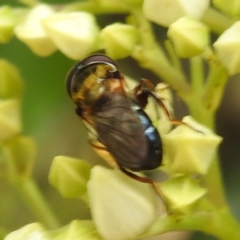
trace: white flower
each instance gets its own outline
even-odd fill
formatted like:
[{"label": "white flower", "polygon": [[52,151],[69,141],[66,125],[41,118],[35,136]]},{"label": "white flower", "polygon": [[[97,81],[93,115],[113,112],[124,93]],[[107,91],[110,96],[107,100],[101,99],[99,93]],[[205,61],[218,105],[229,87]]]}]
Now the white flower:
[{"label": "white flower", "polygon": [[201,54],[207,48],[209,40],[209,31],[207,27],[202,23],[196,20],[189,17],[182,17],[172,24],[170,26],[168,32],[168,36],[172,41],[174,45],[175,49],[176,52],[179,57],[186,58],[195,56]]},{"label": "white flower", "polygon": [[210,2],[209,0],[145,0],[143,6],[143,10],[146,17],[150,20],[160,25],[164,26],[168,26],[180,18],[184,16],[189,16],[195,19],[199,20],[209,6]]},{"label": "white flower", "polygon": [[132,52],[136,44],[138,38],[136,29],[132,26],[127,24],[117,23],[113,23],[115,24],[109,25],[102,30],[100,36],[103,43],[106,54],[115,59],[119,58],[123,58],[129,56]]},{"label": "white flower", "polygon": [[47,18],[42,21],[44,28],[60,51],[70,58],[77,60],[84,58],[86,55],[95,50],[95,47],[99,32],[99,29],[96,23],[94,15],[86,12],[72,12],[68,13],[58,13],[51,16]]},{"label": "white flower", "polygon": [[47,56],[51,54],[55,51],[56,51],[56,48],[52,41],[47,34],[43,28],[41,24],[41,20],[53,14],[54,12],[53,8],[45,4],[40,4],[31,10],[24,22],[16,26],[15,31],[16,36],[23,42],[36,54],[40,56]]},{"label": "white flower", "polygon": [[20,133],[22,128],[21,122],[20,107],[20,102],[16,99],[11,99],[7,100],[0,100],[0,141],[3,141],[15,136],[16,135]]},{"label": "white flower", "polygon": [[176,174],[190,174],[188,173],[197,174],[206,174],[213,160],[217,148],[222,140],[222,138],[213,133],[211,130],[193,120],[191,117],[186,117],[182,120],[194,129],[187,126],[181,125],[172,130],[170,133],[162,136],[163,140],[164,154],[165,152],[164,160],[163,169],[171,173]]},{"label": "white flower", "polygon": [[4,240],[42,240],[50,240],[46,231],[43,226],[39,223],[33,223],[25,226],[16,231],[12,232],[5,237]]},{"label": "white flower", "polygon": [[219,58],[221,62],[227,70],[230,75],[232,75],[240,72],[240,25],[240,21],[237,21],[229,28],[224,32],[222,34],[213,45]]},{"label": "white flower", "polygon": [[193,179],[188,176],[182,176],[178,177],[172,178],[160,184],[165,200],[168,202],[168,206],[170,206],[171,211],[173,211],[179,213],[187,214],[191,212],[194,208],[201,197],[202,197],[206,194],[207,190],[199,185],[198,181]]},{"label": "white flower", "polygon": [[140,234],[144,232],[153,222],[155,218],[155,200],[154,192],[148,184],[142,183],[130,178],[118,170],[110,170],[99,166],[92,168],[90,181],[88,183],[88,192],[90,200],[90,204],[93,220],[100,235],[106,240],[126,240],[135,239]]}]

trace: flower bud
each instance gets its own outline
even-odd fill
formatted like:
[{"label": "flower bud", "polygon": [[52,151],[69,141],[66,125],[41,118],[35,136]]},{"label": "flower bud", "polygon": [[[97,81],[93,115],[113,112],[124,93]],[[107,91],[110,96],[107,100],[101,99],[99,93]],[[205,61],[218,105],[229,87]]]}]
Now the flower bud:
[{"label": "flower bud", "polygon": [[49,239],[46,231],[43,226],[39,223],[31,223],[13,232],[12,232],[5,237],[4,240],[37,240],[35,239],[47,240]]},{"label": "flower bud", "polygon": [[102,41],[106,52],[109,56],[115,59],[122,58],[129,56],[132,52],[134,48],[138,38],[136,29],[132,26],[127,24],[117,23],[113,23],[115,24],[109,25],[102,30],[100,36]]},{"label": "flower bud", "polygon": [[71,240],[75,239],[90,240],[102,240],[102,239],[99,235],[96,230],[96,228],[91,220],[74,220],[67,226],[59,230],[58,229],[58,233],[57,237],[54,238],[54,240]]},{"label": "flower bud", "polygon": [[210,1],[208,0],[158,0],[145,0],[143,4],[143,10],[146,17],[150,20],[160,25],[168,27],[171,24],[180,18],[184,16],[189,16],[197,20],[201,19],[201,18],[206,10],[209,6]]},{"label": "flower bud", "polygon": [[5,60],[4,59],[0,59],[0,70],[1,68],[0,75],[0,98],[4,98],[2,99],[9,98],[19,98],[22,96],[23,88],[23,82],[19,72],[17,68]]},{"label": "flower bud", "polygon": [[142,6],[144,0],[121,0],[122,3],[127,4],[130,6],[136,7],[137,6]]},{"label": "flower bud", "polygon": [[176,177],[169,180],[160,184],[161,186],[161,190],[164,196],[166,201],[169,203],[168,205],[172,211],[185,214],[189,214],[193,210],[197,203],[200,198],[204,196],[207,192],[205,188],[200,187],[197,181],[187,176],[183,176],[179,177]]},{"label": "flower bud", "polygon": [[50,170],[49,177],[49,182],[60,192],[63,197],[70,198],[79,197],[86,202],[87,201],[86,196],[86,184],[90,177],[90,169],[91,169],[90,165],[85,162],[81,160],[69,157],[63,156],[56,156],[53,160]]},{"label": "flower bud", "polygon": [[19,176],[24,177],[22,176],[27,177],[31,174],[36,154],[36,147],[34,142],[30,137],[24,136],[19,136],[7,142],[7,144],[3,145],[2,148],[3,154],[5,159],[10,162],[12,162],[5,165],[12,167],[10,168],[12,169],[8,169],[9,173],[12,178],[11,180],[19,180]]},{"label": "flower bud", "polygon": [[213,0],[213,2],[214,6],[223,12],[233,17],[238,17],[240,14],[240,1],[238,0],[227,0],[229,1],[223,0]]},{"label": "flower bud", "polygon": [[88,183],[88,191],[90,202],[90,206],[94,222],[100,235],[106,240],[119,240],[136,239],[137,236],[145,231],[153,222],[155,218],[155,202],[154,193],[151,187],[147,184],[139,182],[127,176],[118,170],[110,170],[96,165],[91,171],[91,177]]},{"label": "flower bud", "polygon": [[15,31],[16,36],[23,42],[36,54],[40,56],[47,56],[53,53],[56,49],[55,45],[53,43],[42,27],[41,20],[53,14],[54,10],[50,6],[43,4],[41,4],[32,9],[27,17],[23,23],[16,26]]},{"label": "flower bud", "polygon": [[58,13],[51,16],[47,18],[42,21],[44,28],[60,51],[70,58],[77,60],[84,58],[88,54],[95,49],[95,47],[99,32],[99,29],[96,23],[94,15],[90,14],[86,12],[72,12],[70,13]]},{"label": "flower bud", "polygon": [[168,36],[172,41],[174,45],[175,49],[176,52],[179,57],[186,58],[195,56],[200,54],[205,50],[208,45],[209,39],[209,32],[207,27],[202,23],[189,17],[182,17],[172,24],[170,26],[168,32]]},{"label": "flower bud", "polygon": [[165,152],[163,170],[167,171],[174,174],[182,173],[185,174],[206,174],[213,160],[216,150],[222,139],[222,138],[213,133],[211,130],[200,124],[196,122],[190,117],[183,117],[183,121],[193,128],[183,125],[181,125],[172,130],[170,133],[162,136],[164,144]]},{"label": "flower bud", "polygon": [[6,43],[10,40],[13,35],[13,31],[15,24],[15,18],[11,8],[8,6],[3,6],[1,7],[0,8],[0,43]]},{"label": "flower bud", "polygon": [[14,99],[11,99],[7,100],[0,100],[0,142],[3,141],[7,140],[11,138],[20,133],[22,128],[20,112],[20,103],[18,100]]},{"label": "flower bud", "polygon": [[240,72],[240,55],[238,51],[236,50],[240,48],[240,21],[238,21],[235,23],[228,29],[224,32],[222,34],[213,45],[215,50],[216,50],[217,55],[221,62],[227,70],[230,75],[232,75]]}]

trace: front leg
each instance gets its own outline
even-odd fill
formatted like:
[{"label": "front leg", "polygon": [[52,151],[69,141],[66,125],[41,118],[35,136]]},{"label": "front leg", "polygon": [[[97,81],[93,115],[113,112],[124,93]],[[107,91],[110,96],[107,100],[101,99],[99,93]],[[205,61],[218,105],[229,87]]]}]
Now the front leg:
[{"label": "front leg", "polygon": [[132,91],[132,93],[133,99],[137,102],[140,107],[144,109],[148,103],[148,97],[150,96],[154,98],[158,105],[158,106],[162,108],[165,114],[171,123],[175,125],[183,125],[187,126],[196,131],[199,131],[188,125],[188,124],[176,119],[172,118],[167,108],[161,99],[161,98],[158,97],[155,91],[154,85],[148,80],[142,78],[139,85],[135,87]]},{"label": "front leg", "polygon": [[119,169],[125,174],[133,179],[143,183],[150,184],[157,195],[161,200],[164,204],[167,210],[168,209],[169,209],[167,202],[164,200],[164,196],[160,188],[159,188],[157,183],[153,180],[147,177],[140,176],[132,172],[127,170],[124,168],[120,166],[119,165]]},{"label": "front leg", "polygon": [[166,115],[170,120],[171,118],[170,114],[162,100],[158,97],[154,89],[154,87],[152,83],[149,80],[145,79],[141,79],[140,84],[133,89],[132,91],[132,95],[134,99],[138,104],[140,107],[144,109],[148,103],[148,97],[151,96],[153,97],[158,104],[164,111]]},{"label": "front leg", "polygon": [[115,159],[114,158],[109,152],[105,146],[98,140],[96,139],[91,139],[90,137],[89,142],[90,144],[93,148],[96,153],[103,159],[113,168],[119,168],[119,166]]}]

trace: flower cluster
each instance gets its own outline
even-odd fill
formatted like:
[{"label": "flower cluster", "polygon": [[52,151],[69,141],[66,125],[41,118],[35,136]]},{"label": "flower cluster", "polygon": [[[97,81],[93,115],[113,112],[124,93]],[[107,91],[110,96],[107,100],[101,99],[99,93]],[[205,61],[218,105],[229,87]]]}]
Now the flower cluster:
[{"label": "flower cluster", "polygon": [[[130,240],[159,234],[175,230],[197,230],[209,233],[222,239],[239,239],[238,225],[226,207],[220,179],[220,174],[217,164],[216,153],[222,138],[214,133],[214,115],[221,101],[223,90],[229,76],[240,72],[240,55],[238,51],[240,44],[240,23],[237,19],[240,14],[240,5],[237,0],[213,0],[211,5],[210,0],[118,0],[91,0],[67,5],[48,5],[29,0],[28,4],[34,6],[18,9],[7,6],[0,7],[0,43],[7,43],[13,35],[28,46],[36,55],[46,57],[58,50],[71,59],[78,60],[95,51],[104,50],[106,54],[115,59],[131,56],[143,67],[151,70],[165,81],[168,85],[157,85],[155,90],[166,106],[171,116],[174,116],[171,95],[168,86],[172,87],[189,107],[190,115],[177,122],[171,121],[162,109],[156,110],[156,103],[151,101],[145,110],[161,134],[164,154],[163,163],[156,172],[162,171],[167,176],[165,180],[155,183],[161,194],[160,200],[149,184],[142,183],[130,178],[117,169],[109,169],[99,166],[92,166],[85,161],[65,156],[58,156],[53,159],[48,182],[66,198],[79,198],[89,207],[92,216],[92,220],[75,220],[63,228],[51,231],[39,223],[30,224],[6,236],[4,240],[39,239]],[[29,177],[34,155],[34,146],[30,139],[19,135],[21,131],[21,121],[20,112],[22,89],[22,83],[16,69],[5,61],[0,60],[0,143],[10,168],[9,174],[14,181],[20,173]],[[95,14],[122,13],[129,15],[124,23],[116,22],[100,28],[97,23]],[[150,21],[167,28],[166,35],[165,49],[156,41]],[[185,74],[180,63],[181,58],[189,58],[190,74]],[[212,43],[210,35],[213,31],[220,36]],[[206,80],[203,71],[203,60],[207,65]],[[172,122],[180,124],[172,130]],[[211,179],[212,172],[215,178]]]},{"label": "flower cluster", "polygon": [[[136,28],[132,23],[130,18],[126,23],[113,23],[100,30],[95,17],[90,11],[73,11],[75,6],[61,7],[56,7],[45,4],[38,4],[29,10],[23,9],[15,9],[8,6],[4,6],[0,8],[0,43],[7,43],[14,33],[18,39],[23,42],[36,54],[40,56],[48,56],[57,50],[59,50],[68,57],[76,60],[81,59],[93,51],[104,49],[108,55],[114,58],[123,58],[132,54],[134,48],[139,41],[140,37]],[[168,36],[171,40],[178,56],[182,58],[186,58],[196,56],[201,54],[208,49],[210,42],[210,30],[220,31],[204,21],[211,13],[210,0],[186,1],[175,0],[167,1],[144,0],[146,1],[123,1],[123,3],[112,7],[119,7],[119,12],[129,12],[128,6],[135,6],[139,7],[143,4],[142,8],[146,18],[162,26],[169,27]],[[239,21],[236,21],[233,25],[224,31],[213,44],[213,46],[220,61],[226,68],[229,74],[234,74],[239,72],[240,61],[236,49],[239,43]],[[233,17],[238,15],[240,7],[234,0],[232,4],[227,4],[223,1],[217,0],[213,1],[213,5]],[[105,10],[107,3],[99,1],[99,8]],[[91,4],[87,6],[91,11]],[[81,8],[81,4],[75,8]]]}]

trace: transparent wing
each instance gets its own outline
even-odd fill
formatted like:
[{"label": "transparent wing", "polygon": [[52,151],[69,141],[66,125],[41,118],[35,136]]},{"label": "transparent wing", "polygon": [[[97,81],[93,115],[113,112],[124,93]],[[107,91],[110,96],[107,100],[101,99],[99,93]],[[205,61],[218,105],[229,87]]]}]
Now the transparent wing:
[{"label": "transparent wing", "polygon": [[105,96],[104,101],[100,100],[102,105],[99,111],[94,112],[91,117],[94,124],[94,127],[98,135],[98,140],[102,143],[115,159],[118,164],[122,166],[130,169],[135,170],[139,168],[139,162],[141,165],[141,160],[145,158],[148,151],[148,147],[147,140],[144,134],[144,130],[141,122],[134,110],[132,108],[132,100],[120,94],[115,94],[108,98]]}]

